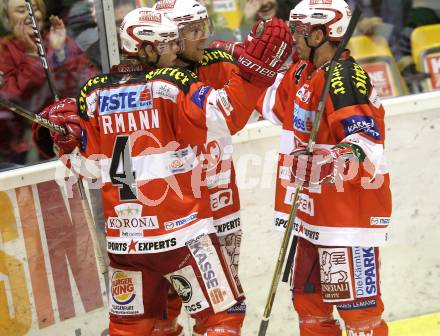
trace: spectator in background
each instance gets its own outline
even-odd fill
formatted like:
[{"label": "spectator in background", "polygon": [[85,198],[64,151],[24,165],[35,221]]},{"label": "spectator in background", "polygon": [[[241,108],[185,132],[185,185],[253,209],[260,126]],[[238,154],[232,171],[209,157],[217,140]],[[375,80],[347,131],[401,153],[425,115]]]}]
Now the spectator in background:
[{"label": "spectator in background", "polygon": [[[0,92],[1,96],[22,106],[33,113],[38,113],[54,99],[47,83],[46,75],[39,58],[29,15],[24,0],[0,0],[0,12],[5,28],[10,33],[0,39],[0,70],[2,77]],[[58,92],[61,97],[73,96],[87,79],[97,73],[97,69],[90,61],[73,40],[66,36],[66,30],[62,21],[56,16],[49,17],[50,27],[49,31],[43,31],[45,19],[45,4],[43,0],[33,0],[34,12],[38,27],[42,34],[43,44],[47,53],[47,59],[53,72]],[[31,142],[26,139],[26,132],[30,127],[29,123],[23,118],[3,110],[0,116],[1,152],[1,160],[22,164],[26,162],[27,153],[31,146]]]},{"label": "spectator in background", "polygon": [[266,20],[274,17],[277,11],[277,7],[278,5],[276,0],[248,0],[245,6],[244,10],[244,14],[246,19],[252,21],[262,20]]},{"label": "spectator in background", "polygon": [[[411,36],[414,29],[421,26],[436,24],[440,23],[440,19],[435,10],[435,8],[419,7],[419,5],[423,1],[401,0],[383,0],[381,4],[381,17],[366,17],[359,22],[358,27],[358,33],[371,36],[387,31],[382,27],[388,23],[392,28],[391,35],[387,37],[399,70],[404,78],[410,93],[417,93],[423,91],[423,87],[420,82],[426,78],[426,74],[417,72],[412,55],[411,44]],[[394,6],[398,3],[398,6]]]},{"label": "spectator in background", "polygon": [[137,7],[133,1],[121,0],[113,0],[114,8],[115,26],[119,29],[126,14],[127,14],[131,11]]},{"label": "spectator in background", "polygon": [[[120,27],[120,26],[125,15],[136,7],[135,2],[128,0],[113,0],[114,15],[115,19],[115,23],[116,27]],[[102,69],[100,42],[98,38],[98,29],[96,26],[96,40],[90,45],[89,45],[85,51],[94,63],[99,69]],[[119,34],[117,34],[118,42],[119,40]],[[95,9],[93,9],[93,13],[95,13]],[[95,17],[95,14],[92,15]],[[96,21],[96,18],[93,19]]]},{"label": "spectator in background", "polygon": [[244,14],[242,25],[242,36],[246,36],[249,32],[254,23],[259,20],[267,20],[277,15],[278,3],[276,0],[248,0],[245,5],[243,10]]},{"label": "spectator in background", "polygon": [[392,50],[397,61],[400,59],[401,55],[399,49],[399,41],[403,28],[408,25],[408,20],[410,11],[412,7],[412,0],[382,0],[381,9],[381,16],[384,22],[388,23],[393,25],[393,30],[390,37],[390,46]]},{"label": "spectator in background", "polygon": [[67,34],[74,39],[79,48],[86,53],[96,66],[100,68],[101,66],[100,52],[99,48],[91,48],[95,43],[99,44],[98,27],[96,21],[96,13],[93,0],[75,1],[68,11],[65,19],[67,28]]},{"label": "spectator in background", "polygon": [[75,1],[68,11],[66,19],[67,32],[69,36],[73,38],[82,51],[86,51],[89,46],[98,40],[98,33],[97,29],[95,8],[92,0]]},{"label": "spectator in background", "polygon": [[[382,0],[354,0],[350,1],[346,1],[351,5],[352,8],[354,4],[358,5],[361,9],[362,13],[362,17],[369,17],[380,16],[381,6],[381,4]],[[385,2],[388,0],[384,0]]]},{"label": "spectator in background", "polygon": [[[237,41],[241,40],[241,28],[239,24],[236,28],[232,21],[240,23],[242,20],[242,11],[238,0],[228,0],[224,2],[216,0],[199,0],[198,2],[208,10],[209,15],[212,26],[212,33],[209,39],[209,42],[218,39],[232,41]],[[229,24],[227,18],[231,19],[231,24]]]},{"label": "spectator in background", "polygon": [[256,21],[261,20],[267,20],[273,17],[279,18],[285,21],[289,21],[289,16],[290,10],[296,6],[301,0],[247,0],[243,10],[244,14],[244,18],[242,24],[242,36],[246,36],[250,28]]},{"label": "spectator in background", "polygon": [[413,0],[413,7],[415,8],[420,7],[429,8],[435,11],[438,16],[440,16],[440,1],[436,0]]}]

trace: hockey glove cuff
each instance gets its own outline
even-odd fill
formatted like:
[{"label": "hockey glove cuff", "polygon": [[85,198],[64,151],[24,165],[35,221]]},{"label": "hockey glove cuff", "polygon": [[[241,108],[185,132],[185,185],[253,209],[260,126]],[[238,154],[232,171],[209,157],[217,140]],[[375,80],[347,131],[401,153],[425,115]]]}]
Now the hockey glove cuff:
[{"label": "hockey glove cuff", "polygon": [[222,40],[214,40],[209,44],[209,48],[215,48],[220,49],[230,54],[236,59],[241,55],[244,49],[244,45],[243,42],[234,42]]},{"label": "hockey glove cuff", "polygon": [[47,116],[49,120],[55,124],[63,126],[69,131],[67,135],[51,132],[50,134],[55,146],[57,147],[59,156],[71,153],[79,144],[81,136],[81,130],[76,102],[73,98],[65,98],[47,107],[41,112],[40,116]]},{"label": "hockey glove cuff", "polygon": [[342,180],[347,171],[350,160],[356,160],[363,161],[365,155],[360,147],[352,144],[341,143],[332,148],[318,148],[313,150],[312,153],[308,153],[305,147],[299,148],[291,153],[292,157],[292,161],[291,172],[294,184],[308,188],[315,188],[326,182],[333,183],[338,179]]},{"label": "hockey glove cuff", "polygon": [[290,55],[292,50],[292,38],[289,29],[283,20],[276,18],[265,21],[261,21],[256,23],[247,38],[244,44],[244,50],[238,58],[238,65],[241,77],[255,85],[261,87],[268,87],[274,83],[278,70]]}]

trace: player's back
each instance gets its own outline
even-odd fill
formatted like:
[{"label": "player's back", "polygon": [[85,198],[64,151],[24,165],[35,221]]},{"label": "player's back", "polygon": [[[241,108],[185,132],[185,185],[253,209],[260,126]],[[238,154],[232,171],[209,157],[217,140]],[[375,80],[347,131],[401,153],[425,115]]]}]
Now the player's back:
[{"label": "player's back", "polygon": [[[193,170],[199,166],[195,153],[188,144],[182,144],[178,137],[179,129],[179,98],[195,79],[191,77],[191,72],[182,71],[176,68],[168,68],[168,70],[160,69],[147,75],[143,72],[126,74],[116,73],[98,76],[88,81],[81,92],[79,99],[81,122],[83,128],[82,151],[89,159],[99,159],[103,188],[103,198],[108,240],[108,251],[114,253],[151,253],[165,251],[183,246],[188,239],[202,233],[214,232],[206,188],[199,185],[197,179],[193,180]],[[193,190],[201,190],[195,194]]]}]

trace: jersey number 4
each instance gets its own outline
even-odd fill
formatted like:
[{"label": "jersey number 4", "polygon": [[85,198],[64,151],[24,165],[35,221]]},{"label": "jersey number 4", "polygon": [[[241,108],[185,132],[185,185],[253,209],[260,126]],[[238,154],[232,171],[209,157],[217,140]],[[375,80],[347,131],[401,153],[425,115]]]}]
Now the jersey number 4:
[{"label": "jersey number 4", "polygon": [[117,136],[113,150],[110,168],[110,176],[112,184],[113,185],[119,186],[119,196],[121,201],[133,200],[137,199],[136,174],[133,169],[132,160],[130,152],[131,148],[128,136]]}]

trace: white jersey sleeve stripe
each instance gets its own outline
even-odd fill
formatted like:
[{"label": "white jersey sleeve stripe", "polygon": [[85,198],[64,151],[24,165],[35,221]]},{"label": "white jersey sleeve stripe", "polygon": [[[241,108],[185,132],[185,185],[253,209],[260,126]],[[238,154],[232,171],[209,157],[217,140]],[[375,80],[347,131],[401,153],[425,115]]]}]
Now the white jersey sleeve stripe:
[{"label": "white jersey sleeve stripe", "polygon": [[220,97],[217,90],[211,90],[207,97],[206,110],[207,143],[214,140],[231,134],[224,116],[217,104],[220,99]]},{"label": "white jersey sleeve stripe", "polygon": [[264,119],[267,120],[273,124],[278,125],[282,125],[282,123],[276,115],[273,110],[275,103],[277,89],[279,85],[284,77],[284,75],[282,74],[278,74],[277,76],[274,84],[266,90],[263,103],[262,110],[262,114]]},{"label": "white jersey sleeve stripe", "polygon": [[369,161],[374,165],[375,169],[373,176],[380,174],[384,174],[388,172],[388,169],[384,154],[384,148],[382,144],[378,144],[369,140],[364,136],[358,133],[349,135],[340,142],[345,142],[352,143],[360,147],[364,152]]}]

